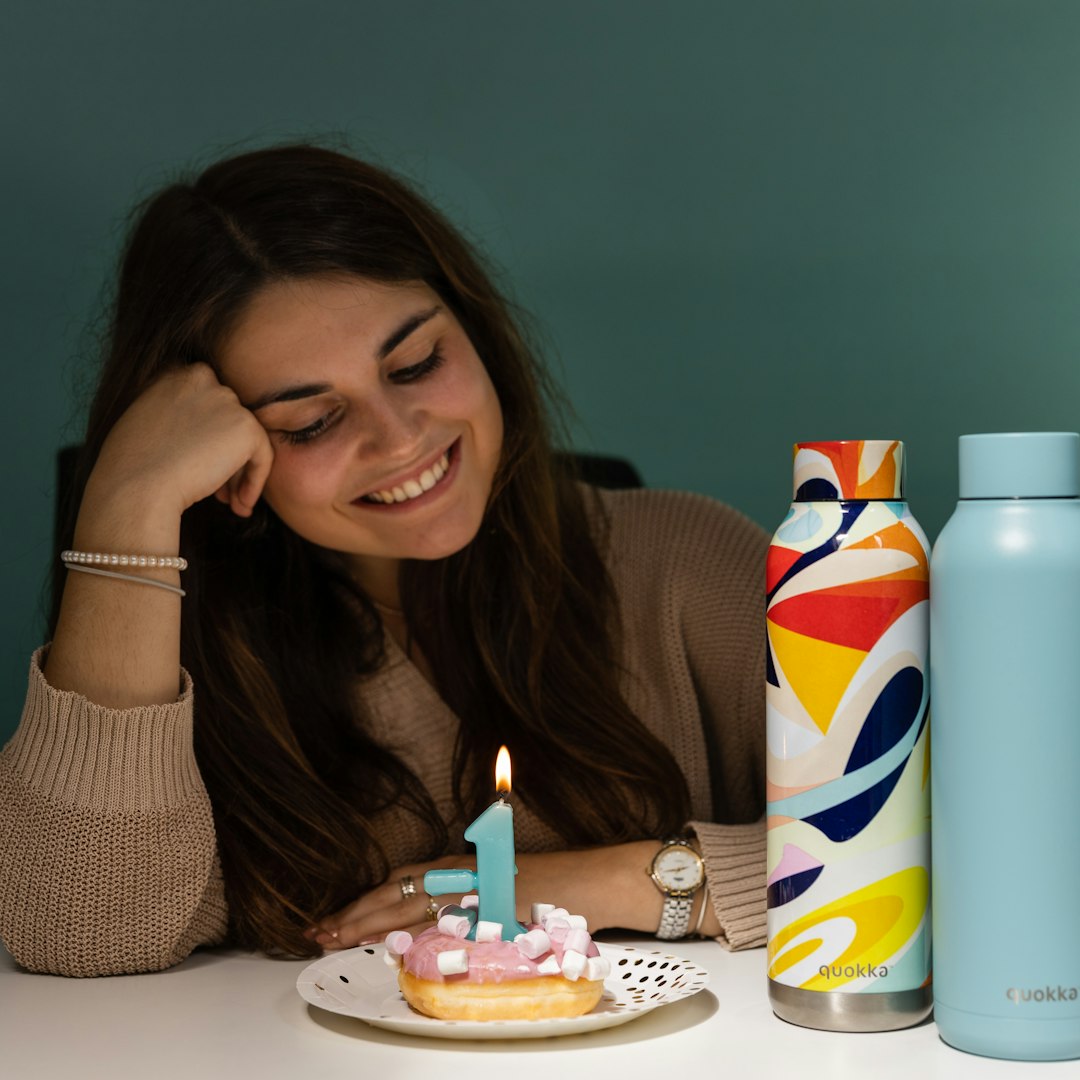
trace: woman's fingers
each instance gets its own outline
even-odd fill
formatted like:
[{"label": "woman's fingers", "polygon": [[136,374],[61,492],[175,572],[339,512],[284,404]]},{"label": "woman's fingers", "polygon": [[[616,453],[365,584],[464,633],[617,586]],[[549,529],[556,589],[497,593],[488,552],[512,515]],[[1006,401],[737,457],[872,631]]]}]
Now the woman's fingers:
[{"label": "woman's fingers", "polygon": [[261,495],[274,462],[273,446],[265,429],[230,388],[220,383],[209,365],[198,363],[164,372],[129,406],[108,435],[94,470],[94,479],[102,490],[138,490],[148,486],[159,500],[180,514],[205,497],[213,495],[240,516],[248,518]]},{"label": "woman's fingers", "polygon": [[323,919],[316,929],[315,940],[326,948],[346,948],[375,939],[389,930],[399,928],[415,919],[415,911],[408,912],[409,900],[414,906],[418,897],[405,897],[396,878],[367,893],[343,909]]},{"label": "woman's fingers", "polygon": [[247,463],[239,492],[240,502],[249,514],[254,510],[273,467],[273,447],[270,442],[270,437],[260,423],[256,443],[255,452]]},{"label": "woman's fingers", "polygon": [[273,464],[274,454],[270,440],[265,430],[251,414],[238,405],[243,414],[248,441],[242,452],[247,455],[244,463],[215,493],[215,497],[229,506],[233,513],[240,517],[250,517],[261,495]]},{"label": "woman's fingers", "polygon": [[[347,948],[382,940],[389,931],[399,929],[420,930],[433,924],[427,913],[432,900],[424,891],[423,881],[425,872],[432,869],[467,866],[476,860],[468,856],[451,856],[425,864],[413,864],[395,869],[384,883],[371,890],[341,910],[324,918],[308,934],[326,949]],[[433,901],[439,905],[460,902],[461,896],[441,896]],[[402,887],[404,881],[411,881],[411,889]]]},{"label": "woman's fingers", "polygon": [[242,471],[234,492],[232,510],[240,516],[250,516],[261,495],[273,465],[274,453],[269,437],[259,424],[255,433],[255,446],[251,457]]},{"label": "woman's fingers", "polygon": [[357,905],[352,905],[343,912],[322,921],[319,927],[315,929],[314,940],[326,949],[349,948],[382,940],[390,930],[423,928],[432,924],[425,916],[429,898],[422,893],[418,896],[400,897],[378,906],[367,905],[367,909],[359,912],[351,910]]},{"label": "woman's fingers", "polygon": [[[387,930],[376,934],[361,935],[353,932],[346,927],[335,936],[328,934],[322,936],[315,934],[314,939],[328,952],[350,948],[375,945],[382,943],[391,930]],[[411,934],[414,938],[434,924],[429,921],[420,922],[401,927],[393,927],[392,930],[403,930]]]}]

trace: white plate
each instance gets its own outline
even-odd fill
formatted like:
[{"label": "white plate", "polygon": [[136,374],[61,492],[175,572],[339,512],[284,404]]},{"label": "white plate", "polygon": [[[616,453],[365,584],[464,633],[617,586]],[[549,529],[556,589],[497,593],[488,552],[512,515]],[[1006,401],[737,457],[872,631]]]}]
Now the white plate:
[{"label": "white plate", "polygon": [[397,986],[397,970],[385,964],[383,945],[363,947],[327,954],[304,969],[297,980],[297,990],[307,1002],[329,1011],[357,1018],[377,1027],[412,1035],[456,1039],[502,1039],[543,1038],[588,1032],[625,1023],[659,1007],[694,995],[709,984],[709,972],[686,959],[661,951],[596,943],[602,955],[610,960],[612,967],[601,1000],[591,1012],[580,1017],[509,1021],[442,1021],[423,1016],[408,1007]]}]

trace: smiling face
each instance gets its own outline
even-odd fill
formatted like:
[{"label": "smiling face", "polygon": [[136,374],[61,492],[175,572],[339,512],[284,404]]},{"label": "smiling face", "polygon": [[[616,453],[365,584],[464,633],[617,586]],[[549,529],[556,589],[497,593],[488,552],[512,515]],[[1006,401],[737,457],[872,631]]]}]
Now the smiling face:
[{"label": "smiling face", "polygon": [[319,278],[277,282],[256,293],[218,353],[220,376],[268,430],[276,454],[263,496],[287,527],[315,544],[352,555],[358,579],[378,599],[395,604],[397,566],[401,559],[439,559],[459,551],[471,541],[480,527],[500,457],[503,427],[499,400],[484,366],[460,324],[439,297],[423,283],[385,284],[358,278]]}]

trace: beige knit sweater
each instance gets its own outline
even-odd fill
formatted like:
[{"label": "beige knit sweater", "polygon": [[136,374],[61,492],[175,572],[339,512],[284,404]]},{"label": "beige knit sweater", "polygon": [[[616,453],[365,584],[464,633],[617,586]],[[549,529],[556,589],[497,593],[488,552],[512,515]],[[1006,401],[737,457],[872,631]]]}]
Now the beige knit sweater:
[{"label": "beige knit sweater", "polygon": [[[122,710],[105,708],[47,685],[41,673],[42,650],[34,655],[22,723],[0,756],[0,936],[19,964],[32,971],[80,976],[155,971],[177,963],[199,945],[223,941],[228,921],[210,806],[191,747],[196,692],[185,674],[182,696],[172,704]],[[689,783],[696,832],[704,852],[711,898],[728,948],[740,949],[765,943],[764,727],[762,591],[767,537],[756,525],[729,508],[699,495],[644,490],[601,494],[611,519],[607,559],[620,603],[624,637],[625,696],[633,711],[671,748]],[[450,766],[457,719],[388,636],[386,666],[362,685],[373,735],[394,749],[424,783],[450,826],[450,836],[462,835],[452,809]],[[419,860],[417,826],[406,813],[391,809],[378,824],[392,866]],[[557,850],[560,839],[521,805],[514,818],[519,851]]]}]

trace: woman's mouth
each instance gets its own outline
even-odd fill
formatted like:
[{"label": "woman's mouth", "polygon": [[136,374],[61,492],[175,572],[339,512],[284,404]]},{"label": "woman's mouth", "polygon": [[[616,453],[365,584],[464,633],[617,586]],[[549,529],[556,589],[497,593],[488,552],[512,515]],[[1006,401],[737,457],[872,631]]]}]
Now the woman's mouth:
[{"label": "woman's mouth", "polygon": [[457,442],[455,441],[436,461],[413,476],[385,489],[380,489],[367,493],[355,500],[357,503],[369,505],[393,505],[412,502],[422,498],[442,485],[456,460]]}]

